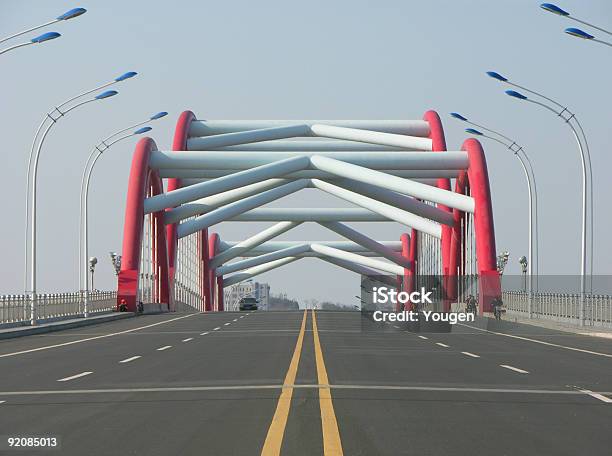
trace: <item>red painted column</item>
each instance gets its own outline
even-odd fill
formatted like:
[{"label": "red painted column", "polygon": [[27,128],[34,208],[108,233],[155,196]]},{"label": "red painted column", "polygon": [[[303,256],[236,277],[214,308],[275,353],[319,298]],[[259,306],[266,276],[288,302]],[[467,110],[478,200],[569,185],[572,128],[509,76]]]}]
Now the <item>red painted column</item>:
[{"label": "red painted column", "polygon": [[[411,262],[410,267],[404,267],[404,273],[402,279],[402,283],[401,290],[410,293],[410,284],[413,272],[414,264],[415,263]],[[410,260],[410,237],[407,233],[403,233],[400,237],[401,244],[402,250],[401,254],[405,259]],[[406,302],[404,306],[404,310],[411,311],[412,307],[411,303]]]},{"label": "red painted column", "polygon": [[[217,292],[218,286],[218,281],[216,280],[215,269],[211,269],[209,265],[208,272],[208,277],[209,291],[211,298],[211,310],[215,310],[212,300],[216,297],[217,305],[217,311],[219,302]],[[218,250],[219,239],[219,235],[216,233],[212,233],[209,237],[208,254],[209,260],[213,258],[216,254]]]},{"label": "red painted column", "polygon": [[[150,138],[143,138],[137,143],[133,157],[128,184],[123,236],[122,255],[122,263],[118,278],[117,303],[117,310],[124,303],[129,311],[136,311],[137,304],[139,272],[144,220],[144,202],[150,187],[153,195],[163,193],[162,182],[157,173],[149,168],[149,159],[152,150],[157,150],[155,142]],[[159,228],[154,231],[155,240],[154,245],[156,244],[154,262],[159,269],[159,301],[170,306],[171,300],[167,278],[169,273],[167,260],[165,239],[161,223],[157,224]],[[156,213],[152,215],[159,222],[162,213]]]},{"label": "red painted column", "polygon": [[496,263],[496,252],[494,226],[491,195],[486,160],[481,144],[476,139],[470,138],[463,143],[462,149],[468,153],[469,165],[467,173],[472,196],[475,202],[474,221],[474,226],[476,241],[476,250],[479,278],[479,313],[492,311],[491,303],[494,298],[501,296],[501,283]]},{"label": "red painted column", "polygon": [[[452,236],[451,230],[452,228],[446,225],[442,225],[441,249],[442,259],[442,280],[444,293],[443,304],[444,311],[449,311],[451,302],[448,298],[448,290],[450,283],[454,280],[449,267],[451,238]],[[447,150],[443,127],[439,115],[434,111],[429,110],[425,113],[423,119],[429,123],[430,127],[430,139],[432,139],[432,151],[438,151],[443,152]],[[437,187],[445,190],[452,191],[449,178],[439,178],[437,181]],[[448,212],[452,212],[452,209],[439,203],[437,207],[442,210]]]},{"label": "red painted column", "polygon": [[223,311],[224,309],[224,295],[223,276],[217,276],[216,279],[217,303],[218,307],[217,308],[218,311]]},{"label": "red painted column", "polygon": [[[179,117],[176,123],[172,146],[172,151],[178,151],[187,150],[187,141],[191,122],[195,119],[195,115],[190,111],[184,111]],[[171,289],[171,293],[173,296],[174,284],[174,279],[176,268],[176,252],[178,245],[177,228],[178,224],[174,223],[166,226],[166,233],[169,269],[169,281]],[[167,185],[167,191],[172,191],[181,187],[181,180],[178,178],[169,178]]]},{"label": "red painted column", "polygon": [[200,263],[201,267],[200,271],[201,275],[200,277],[201,283],[201,293],[203,297],[203,311],[212,311],[212,296],[209,282],[210,278],[209,273],[209,245],[208,230],[206,229],[199,232],[200,240]]},{"label": "red painted column", "polygon": [[413,229],[412,228],[410,237],[409,258],[411,263],[410,270],[409,278],[407,286],[407,292],[411,293],[415,291],[417,270],[418,254],[418,237],[419,235],[417,230]]}]

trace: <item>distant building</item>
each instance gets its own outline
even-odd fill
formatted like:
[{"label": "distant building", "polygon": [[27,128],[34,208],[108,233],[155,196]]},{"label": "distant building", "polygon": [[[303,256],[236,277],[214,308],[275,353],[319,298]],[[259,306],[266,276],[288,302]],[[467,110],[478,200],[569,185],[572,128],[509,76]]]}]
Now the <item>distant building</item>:
[{"label": "distant building", "polygon": [[238,310],[239,300],[245,297],[253,297],[259,301],[258,306],[260,310],[268,310],[269,306],[270,288],[269,284],[256,282],[243,282],[224,290],[224,301],[226,310]]}]

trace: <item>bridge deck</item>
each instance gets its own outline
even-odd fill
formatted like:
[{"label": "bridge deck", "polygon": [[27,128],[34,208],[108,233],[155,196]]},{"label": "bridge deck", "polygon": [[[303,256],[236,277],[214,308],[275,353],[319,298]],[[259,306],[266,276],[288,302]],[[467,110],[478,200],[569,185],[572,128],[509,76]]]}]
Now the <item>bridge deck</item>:
[{"label": "bridge deck", "polygon": [[[605,402],[606,396],[590,396],[577,390],[612,392],[612,341],[502,322],[490,332],[458,325],[451,334],[416,334],[390,327],[383,331],[363,331],[360,313],[316,312],[317,328],[314,332],[312,313],[308,311],[294,387],[280,388],[289,373],[304,316],[304,311],[154,315],[52,334],[0,342],[0,428],[14,436],[52,435],[61,438],[62,454],[209,455],[260,455],[267,435],[271,444],[281,444],[282,455],[315,455],[324,453],[324,438],[333,443],[335,431],[333,423],[322,426],[321,408],[335,417],[344,455],[454,454],[534,454],[609,454],[612,404]],[[269,430],[275,413],[282,418],[281,391],[293,392],[282,435]],[[329,381],[332,405],[319,401],[322,358]],[[320,339],[319,366],[314,338]]]}]

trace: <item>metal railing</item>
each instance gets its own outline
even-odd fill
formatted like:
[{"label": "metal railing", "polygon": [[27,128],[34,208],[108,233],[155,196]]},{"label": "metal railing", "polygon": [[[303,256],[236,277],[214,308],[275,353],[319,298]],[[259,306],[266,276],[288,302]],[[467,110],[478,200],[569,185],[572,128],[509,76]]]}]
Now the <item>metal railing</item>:
[{"label": "metal railing", "polygon": [[[83,315],[84,296],[82,292],[42,294],[37,295],[36,306],[37,320],[48,320],[65,318],[72,316],[77,317]],[[15,323],[30,323],[31,301],[29,295],[0,295],[0,324]],[[117,291],[94,291],[89,293],[89,300],[88,311],[92,314],[110,311],[115,308]]]},{"label": "metal railing", "polygon": [[[534,292],[532,296],[532,318],[542,318],[580,325],[580,293],[556,293]],[[592,326],[612,326],[612,295],[606,295],[586,294],[585,299],[585,324]],[[504,291],[501,297],[508,311],[517,313],[522,316],[529,318],[528,308],[529,296],[527,292],[521,291]]]}]

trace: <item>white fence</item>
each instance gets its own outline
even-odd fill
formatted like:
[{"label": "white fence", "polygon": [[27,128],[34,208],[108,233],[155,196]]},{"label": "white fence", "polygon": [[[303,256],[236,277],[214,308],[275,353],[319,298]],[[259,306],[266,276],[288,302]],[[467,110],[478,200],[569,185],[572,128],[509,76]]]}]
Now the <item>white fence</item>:
[{"label": "white fence", "polygon": [[[77,317],[83,315],[84,294],[79,292],[72,293],[38,294],[36,302],[36,312],[37,320],[44,320],[64,318],[72,316]],[[29,322],[31,313],[31,302],[28,295],[0,295],[0,324]],[[89,293],[88,310],[92,314],[110,311],[116,307],[116,291],[95,291]]]},{"label": "white fence", "polygon": [[[580,293],[551,293],[533,292],[532,297],[532,312],[533,318],[544,318],[579,325]],[[586,294],[585,299],[585,324],[591,326],[612,326],[612,295],[592,295]],[[521,291],[504,291],[502,297],[504,304],[508,311],[517,313],[521,316],[529,317],[528,309],[529,299],[528,293]]]}]

